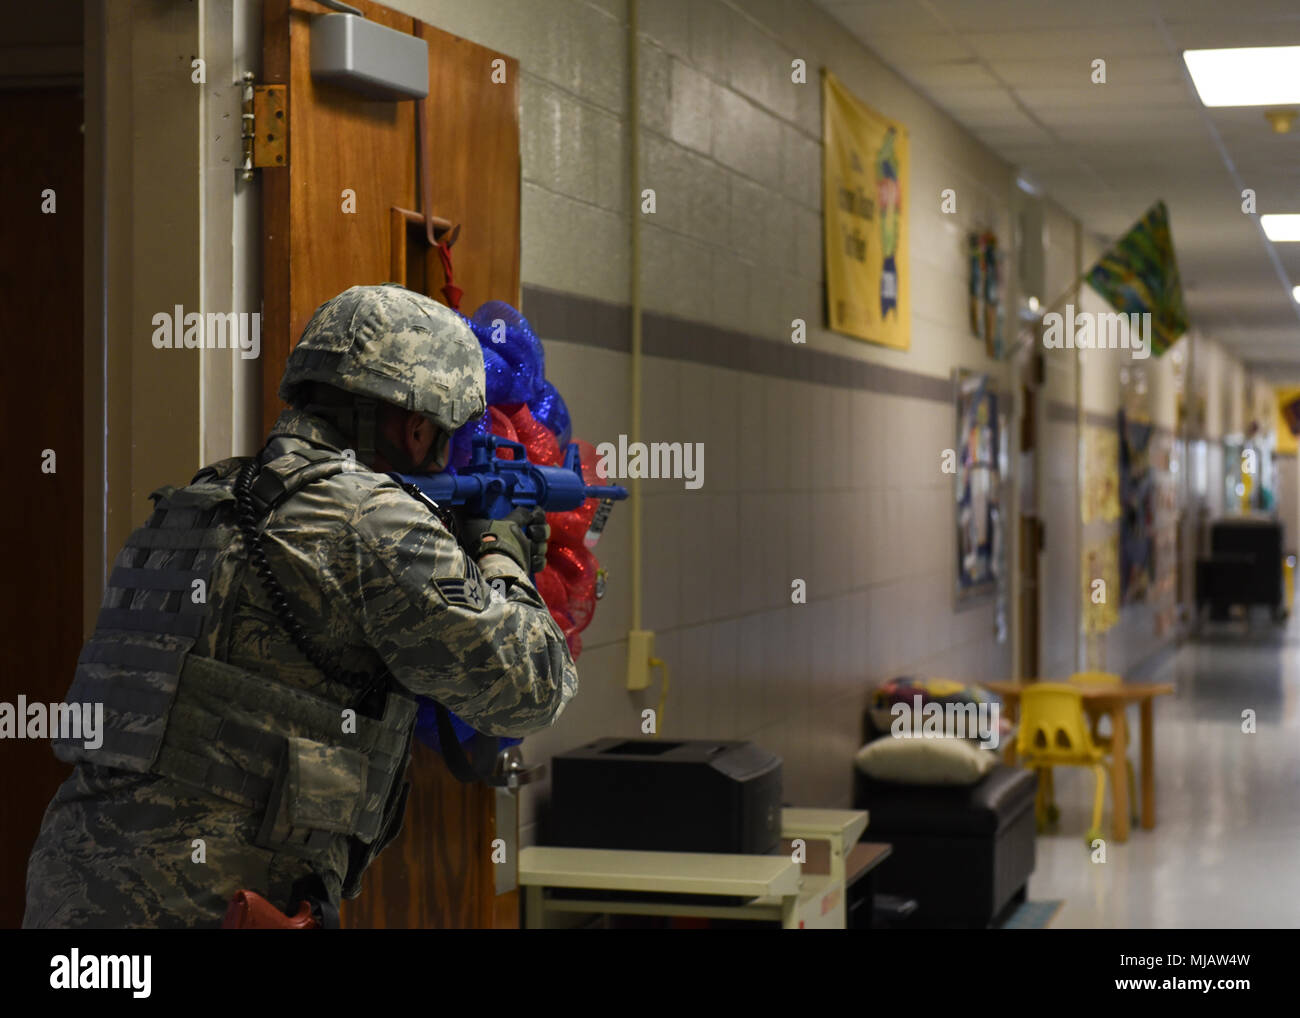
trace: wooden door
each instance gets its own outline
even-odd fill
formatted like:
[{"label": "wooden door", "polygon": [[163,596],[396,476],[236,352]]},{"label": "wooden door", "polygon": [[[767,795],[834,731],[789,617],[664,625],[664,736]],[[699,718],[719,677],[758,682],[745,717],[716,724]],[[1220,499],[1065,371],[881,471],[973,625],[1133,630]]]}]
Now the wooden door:
[{"label": "wooden door", "polygon": [[[82,642],[83,352],[83,174],[82,97],[78,89],[0,90],[0,121],[5,156],[0,159],[0,194],[5,195],[4,238],[0,248],[0,334],[5,338],[4,367],[0,372],[0,426],[6,442],[9,482],[0,529],[7,537],[4,580],[0,584],[0,611],[5,633],[0,645],[0,701],[16,707],[21,694],[29,704],[61,702],[69,688]],[[46,806],[71,768],[55,759],[47,738],[0,738],[0,773],[7,778],[0,804],[0,927],[19,927],[24,910],[26,865]]]},{"label": "wooden door", "polygon": [[[329,12],[309,0],[267,0],[264,9],[264,84],[286,86],[286,166],[261,169],[263,207],[263,421],[268,428],[283,408],[276,394],[285,359],[316,307],[351,285],[396,281],[441,299],[442,265],[425,250],[421,230],[409,229],[400,210],[422,211],[417,173],[416,103],[373,100],[310,77],[311,19]],[[455,284],[465,291],[460,309],[467,314],[489,299],[519,302],[519,146],[518,62],[367,0],[349,0],[374,22],[424,38],[429,46],[430,93],[425,105],[433,214],[461,226],[453,251]],[[459,785],[436,754],[417,745],[409,773],[413,783],[404,832],[370,870],[361,897],[344,907],[345,926],[401,928],[477,928],[518,926],[517,893],[496,895],[490,845],[494,836],[494,793],[483,785]]]}]

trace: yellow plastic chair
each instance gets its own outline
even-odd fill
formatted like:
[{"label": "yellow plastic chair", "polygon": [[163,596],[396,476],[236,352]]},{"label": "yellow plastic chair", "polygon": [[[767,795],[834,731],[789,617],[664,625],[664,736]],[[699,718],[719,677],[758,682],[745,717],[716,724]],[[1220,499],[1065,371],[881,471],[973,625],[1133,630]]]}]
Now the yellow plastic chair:
[{"label": "yellow plastic chair", "polygon": [[[1071,684],[1082,686],[1118,687],[1124,683],[1121,675],[1098,671],[1084,671],[1075,673],[1068,678]],[[1085,700],[1085,711],[1089,717],[1093,741],[1109,755],[1113,755],[1113,736],[1099,734],[1099,722],[1106,712],[1093,712],[1088,709]],[[1136,780],[1134,766],[1126,754],[1125,764],[1131,820],[1134,824],[1138,823]]]},{"label": "yellow plastic chair", "polygon": [[1039,772],[1038,792],[1035,804],[1036,820],[1041,831],[1047,824],[1048,805],[1051,801],[1051,768],[1058,766],[1092,767],[1096,781],[1092,822],[1086,836],[1088,845],[1101,836],[1101,824],[1106,782],[1105,752],[1091,738],[1079,688],[1065,683],[1037,683],[1024,688],[1020,700],[1020,725],[1017,738],[1017,753],[1025,765]]}]

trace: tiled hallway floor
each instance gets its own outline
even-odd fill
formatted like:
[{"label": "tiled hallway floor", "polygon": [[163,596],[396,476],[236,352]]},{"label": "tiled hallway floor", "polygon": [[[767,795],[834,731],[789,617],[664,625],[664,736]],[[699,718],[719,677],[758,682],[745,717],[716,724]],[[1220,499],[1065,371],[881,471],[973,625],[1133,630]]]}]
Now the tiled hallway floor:
[{"label": "tiled hallway floor", "polygon": [[[1037,866],[1028,890],[1031,900],[1065,899],[1053,928],[1215,928],[1300,927],[1300,624],[1280,631],[1258,616],[1248,637],[1243,624],[1219,627],[1160,659],[1137,680],[1176,682],[1176,693],[1156,700],[1157,822],[1154,830],[1135,829],[1126,845],[1108,841],[1106,863],[1093,863],[1084,841],[1092,798],[1092,774],[1081,769],[1057,769],[1055,783],[1061,818],[1057,833],[1039,837]],[[1256,734],[1242,734],[1242,711],[1256,711]],[[1110,832],[1110,790],[1102,831]],[[1136,729],[1136,709],[1130,711],[1130,730]],[[1130,745],[1130,758],[1138,763],[1137,746]]]}]

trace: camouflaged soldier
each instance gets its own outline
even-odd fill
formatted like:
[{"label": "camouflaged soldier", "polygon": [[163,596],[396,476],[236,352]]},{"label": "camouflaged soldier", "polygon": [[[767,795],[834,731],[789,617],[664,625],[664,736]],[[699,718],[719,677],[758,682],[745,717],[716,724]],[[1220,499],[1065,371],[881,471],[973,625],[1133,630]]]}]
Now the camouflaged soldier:
[{"label": "camouflaged soldier", "polygon": [[48,808],[28,866],[26,927],[178,927],[219,926],[232,894],[246,888],[289,910],[313,886],[329,910],[358,893],[364,868],[399,829],[415,710],[412,693],[431,697],[482,732],[519,737],[549,725],[576,691],[577,675],[564,638],[526,574],[544,551],[545,531],[533,520],[468,521],[459,544],[442,518],[380,471],[418,472],[445,467],[451,432],[485,409],[484,367],[477,341],[459,316],[423,295],[388,285],[352,288],[318,308],[289,359],[279,394],[289,403],[257,459],[230,459],[203,469],[186,488],[155,491],[153,515],[127,541],[112,572],[95,633],[82,652],[68,701],[105,703],[105,734],[100,749],[56,741],[55,753],[77,765]]}]

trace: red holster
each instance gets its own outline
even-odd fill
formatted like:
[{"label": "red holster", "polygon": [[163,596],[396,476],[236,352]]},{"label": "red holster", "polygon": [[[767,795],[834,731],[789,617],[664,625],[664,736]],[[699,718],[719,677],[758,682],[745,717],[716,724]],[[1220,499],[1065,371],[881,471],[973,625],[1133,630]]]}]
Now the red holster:
[{"label": "red holster", "polygon": [[255,892],[240,890],[232,897],[222,924],[222,929],[240,930],[255,929],[319,929],[320,924],[313,915],[308,901],[301,902],[298,913],[294,916],[288,916]]}]

